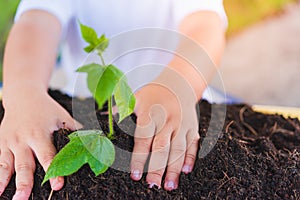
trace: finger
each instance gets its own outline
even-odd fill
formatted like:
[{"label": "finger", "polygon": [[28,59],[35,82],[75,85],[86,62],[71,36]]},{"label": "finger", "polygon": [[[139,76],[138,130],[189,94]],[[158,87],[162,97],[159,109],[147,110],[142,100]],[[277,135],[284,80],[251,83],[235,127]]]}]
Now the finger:
[{"label": "finger", "polygon": [[64,128],[72,130],[77,130],[83,128],[83,125],[76,120],[69,116],[67,119],[66,119],[62,117],[58,122],[58,127],[60,128]]},{"label": "finger", "polygon": [[27,147],[20,147],[14,151],[15,161],[16,181],[16,192],[13,198],[13,200],[26,199],[28,199],[31,193],[31,192],[33,185],[34,177],[35,165],[35,161],[31,150]]},{"label": "finger", "polygon": [[182,168],[182,172],[186,174],[190,173],[192,170],[193,169],[196,158],[197,153],[198,149],[198,145],[200,137],[198,131],[196,130],[190,130],[187,135],[187,150],[186,152],[184,164]]},{"label": "finger", "polygon": [[137,126],[135,132],[134,143],[134,147],[132,155],[131,164],[131,177],[132,179],[137,181],[141,179],[142,174],[144,170],[144,166],[148,157],[151,147],[153,137],[155,129],[155,126],[148,116],[141,116],[137,118]]},{"label": "finger", "polygon": [[152,147],[151,155],[149,163],[148,174],[146,178],[146,180],[150,186],[150,188],[154,186],[155,185],[159,187],[160,189],[161,185],[162,177],[166,167],[169,155],[170,146],[170,142],[172,131],[172,130],[169,126],[165,126],[161,131],[160,133],[155,136],[153,140]]},{"label": "finger", "polygon": [[8,150],[1,150],[0,153],[0,196],[1,196],[9,182],[14,171],[13,162],[13,157],[12,153]]},{"label": "finger", "polygon": [[[44,140],[37,143],[30,144],[30,146],[33,150],[36,156],[43,168],[45,172],[47,171],[56,153],[56,150],[50,139],[48,140]],[[63,187],[64,183],[64,178],[62,177],[58,177],[50,179],[50,184],[52,189],[56,191],[61,189]]]},{"label": "finger", "polygon": [[177,188],[178,186],[179,178],[184,161],[185,157],[186,147],[186,141],[185,134],[186,136],[186,131],[179,131],[171,142],[170,151],[166,176],[165,180],[164,187],[166,190],[170,191]]}]

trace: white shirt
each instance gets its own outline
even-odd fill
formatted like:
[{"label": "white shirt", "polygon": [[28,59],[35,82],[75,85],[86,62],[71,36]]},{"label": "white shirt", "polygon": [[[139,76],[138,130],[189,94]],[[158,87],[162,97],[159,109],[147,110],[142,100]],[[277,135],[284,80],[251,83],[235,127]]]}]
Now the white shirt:
[{"label": "white shirt", "polygon": [[61,41],[61,65],[64,69],[67,84],[61,89],[65,92],[73,95],[86,96],[90,95],[86,85],[86,75],[74,72],[80,66],[92,62],[98,61],[94,54],[88,56],[83,49],[87,45],[81,37],[79,26],[79,22],[95,29],[99,35],[104,34],[110,39],[110,45],[104,56],[107,63],[112,63],[122,70],[126,75],[133,90],[137,89],[157,76],[164,66],[168,64],[176,47],[177,41],[176,31],[180,22],[184,17],[193,12],[201,10],[216,11],[224,21],[224,29],[227,25],[227,20],[222,0],[164,0],[160,1],[154,0],[41,0],[22,0],[18,8],[15,19],[16,22],[24,12],[33,9],[42,9],[56,16],[59,20],[62,26],[63,31]]}]

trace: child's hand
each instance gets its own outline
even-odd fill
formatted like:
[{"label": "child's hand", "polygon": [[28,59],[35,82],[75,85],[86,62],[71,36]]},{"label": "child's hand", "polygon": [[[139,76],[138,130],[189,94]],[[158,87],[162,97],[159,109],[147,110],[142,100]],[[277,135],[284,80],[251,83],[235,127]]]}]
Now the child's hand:
[{"label": "child's hand", "polygon": [[[13,96],[7,93],[3,100],[5,112],[1,125],[0,130],[0,194],[2,194],[10,180],[13,173],[16,172],[16,192],[13,199],[28,199],[30,195],[33,186],[35,166],[35,161],[34,157],[36,156],[44,169],[46,171],[56,153],[56,150],[52,143],[52,132],[63,127],[64,122],[66,127],[73,130],[80,127],[76,123],[68,113],[44,91],[35,90],[22,88],[22,91],[15,88]],[[51,180],[50,181],[52,189],[57,190],[61,189],[64,183],[62,176]]]},{"label": "child's hand", "polygon": [[131,178],[138,181],[141,177],[149,152],[151,152],[147,180],[150,186],[156,185],[160,187],[164,171],[166,170],[166,176],[164,182],[164,188],[168,190],[177,189],[180,172],[189,173],[193,167],[198,147],[198,123],[196,111],[196,102],[200,99],[202,94],[208,83],[212,78],[216,69],[215,64],[219,64],[224,47],[225,41],[224,27],[221,19],[217,13],[209,11],[199,11],[187,16],[182,20],[179,30],[183,35],[193,39],[193,41],[185,38],[180,42],[176,51],[179,57],[175,56],[173,60],[169,63],[169,69],[164,70],[160,76],[154,81],[160,85],[154,84],[148,85],[140,90],[137,94],[137,105],[136,109],[137,119],[137,128],[135,134],[135,144],[132,157],[131,168]]},{"label": "child's hand", "polygon": [[192,90],[184,81],[173,81],[166,80],[158,84],[154,83],[148,85],[144,87],[136,93],[137,103],[136,109],[137,119],[137,125],[134,142],[135,141],[131,164],[131,178],[134,180],[140,180],[144,167],[146,161],[150,152],[151,154],[146,180],[151,187],[155,185],[161,188],[162,177],[166,169],[166,174],[163,187],[167,190],[172,190],[178,188],[179,176],[181,172],[188,173],[192,171],[197,153],[199,136],[198,131],[198,123],[196,109],[197,98],[193,95]]}]

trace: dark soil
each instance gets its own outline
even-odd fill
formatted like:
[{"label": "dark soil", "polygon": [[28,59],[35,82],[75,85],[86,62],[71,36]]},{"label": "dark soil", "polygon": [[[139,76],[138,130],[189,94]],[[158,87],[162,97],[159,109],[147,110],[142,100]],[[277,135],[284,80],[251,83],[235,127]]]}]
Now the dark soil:
[{"label": "dark soil", "polygon": [[[66,178],[66,184],[62,190],[54,193],[52,199],[154,199],[280,199],[300,199],[300,122],[295,119],[285,119],[281,116],[275,115],[265,115],[254,112],[248,105],[227,105],[226,120],[221,134],[216,145],[208,155],[197,160],[193,171],[190,175],[181,174],[179,189],[169,192],[162,189],[149,189],[145,181],[145,173],[141,181],[135,182],[130,179],[129,173],[111,168],[105,173],[96,177],[86,165],[76,173]],[[35,184],[31,199],[47,199],[50,193],[50,187],[48,183],[40,187],[44,174],[42,167],[38,164],[36,169]],[[124,150],[131,151],[133,146],[133,138],[134,126],[126,127],[127,134],[115,125],[116,135],[115,145]],[[76,100],[76,105],[83,107],[77,119],[82,122],[86,121],[85,128],[99,128],[92,119],[96,115],[87,108],[94,101],[89,100]],[[211,105],[205,101],[200,101],[200,137],[205,139],[211,115]],[[52,90],[51,95],[71,113],[72,107],[72,100],[67,96]],[[58,149],[62,148],[68,140],[66,136],[67,130],[60,130],[54,134],[54,142]],[[11,199],[15,189],[14,179],[9,185],[7,189],[0,199]],[[116,162],[129,168],[130,159],[117,154]],[[107,117],[98,112],[97,115],[102,129],[107,130]],[[3,116],[3,108],[0,112]]]}]

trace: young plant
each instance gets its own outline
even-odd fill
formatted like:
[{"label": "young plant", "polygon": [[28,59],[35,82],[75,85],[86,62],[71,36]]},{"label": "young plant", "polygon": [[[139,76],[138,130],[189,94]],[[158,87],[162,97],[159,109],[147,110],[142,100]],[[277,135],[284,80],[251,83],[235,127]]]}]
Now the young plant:
[{"label": "young plant", "polygon": [[87,85],[98,105],[99,109],[103,108],[104,103],[108,101],[109,133],[104,134],[101,130],[81,130],[73,132],[68,136],[70,141],[54,158],[47,171],[42,184],[43,184],[51,178],[62,176],[67,176],[79,170],[84,164],[88,164],[96,176],[104,172],[113,164],[115,157],[115,150],[111,141],[114,136],[113,125],[112,102],[114,97],[119,114],[119,122],[121,121],[133,112],[135,104],[135,98],[128,84],[125,76],[118,68],[111,64],[106,64],[103,57],[103,53],[108,46],[109,40],[102,34],[99,38],[96,32],[90,27],[80,24],[81,32],[83,38],[89,45],[83,49],[88,53],[95,51],[100,56],[101,64],[94,63],[83,66],[77,69],[77,72],[83,72],[87,73]]}]

